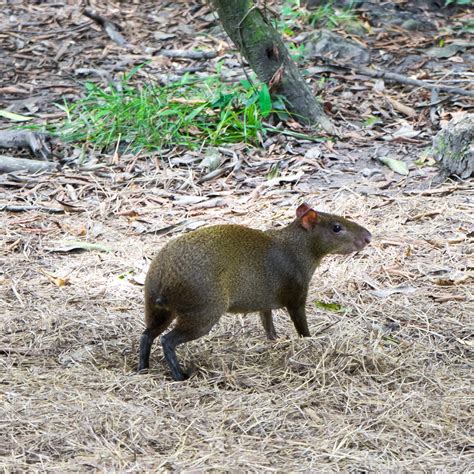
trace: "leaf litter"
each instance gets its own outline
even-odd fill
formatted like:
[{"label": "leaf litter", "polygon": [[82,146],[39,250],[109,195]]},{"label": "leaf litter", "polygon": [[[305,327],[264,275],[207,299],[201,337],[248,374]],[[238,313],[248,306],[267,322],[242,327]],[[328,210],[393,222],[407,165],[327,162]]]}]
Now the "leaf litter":
[{"label": "leaf litter", "polygon": [[[474,206],[471,182],[449,183],[433,190],[428,186],[436,170],[425,161],[419,166],[413,162],[425,151],[437,123],[466,110],[468,102],[458,97],[431,107],[431,92],[389,86],[383,80],[375,91],[372,82],[362,75],[333,73],[322,88],[323,100],[331,102],[333,119],[341,119],[342,140],[317,145],[296,127],[265,136],[261,149],[235,143],[212,151],[175,148],[158,153],[135,153],[119,149],[109,155],[88,145],[78,151],[58,143],[56,151],[83,165],[41,175],[0,175],[0,206],[24,206],[23,212],[1,212],[0,386],[0,467],[6,470],[92,471],[197,470],[341,471],[434,470],[462,471],[472,469],[472,345],[474,302],[472,293]],[[143,329],[143,280],[151,258],[170,237],[212,223],[237,223],[263,229],[288,223],[302,197],[322,211],[346,215],[368,227],[375,234],[372,245],[356,256],[327,258],[313,277],[307,308],[312,338],[297,339],[287,313],[276,311],[277,341],[267,342],[256,315],[226,315],[209,336],[179,349],[185,365],[196,367],[193,378],[181,384],[170,381],[159,343],[154,348],[150,373],[135,375],[139,337]],[[186,2],[143,2],[129,5],[92,2],[97,11],[123,27],[121,34],[138,48],[120,48],[76,7],[20,2],[1,13],[0,45],[12,55],[2,56],[2,110],[30,117],[54,117],[63,98],[76,100],[82,89],[76,79],[88,74],[100,83],[152,58],[146,73],[166,75],[197,66],[195,59],[159,56],[161,49],[215,50],[227,54],[225,74],[241,77],[241,66],[229,53],[208,6]],[[407,32],[398,27],[370,35],[369,44],[383,51],[382,64],[398,60],[401,69],[440,78],[453,69],[445,61],[423,71],[420,49],[434,46],[430,33]],[[406,163],[411,173],[401,175],[377,162],[380,155]],[[62,245],[86,245],[84,252],[51,252]],[[39,65],[36,58],[45,51],[54,52]],[[61,203],[61,215],[43,212]],[[206,59],[206,66],[212,72],[218,58]],[[385,291],[382,298],[372,290]]]}]

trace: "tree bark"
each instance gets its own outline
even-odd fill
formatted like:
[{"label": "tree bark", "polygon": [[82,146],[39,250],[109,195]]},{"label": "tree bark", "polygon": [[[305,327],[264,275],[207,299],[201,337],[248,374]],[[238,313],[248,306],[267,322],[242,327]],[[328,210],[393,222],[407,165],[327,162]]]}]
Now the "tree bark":
[{"label": "tree bark", "polygon": [[313,126],[319,126],[331,133],[335,132],[334,126],[324,113],[322,107],[316,100],[312,92],[302,77],[297,67],[291,58],[280,36],[255,5],[253,0],[211,0],[225,30],[261,81],[272,86],[272,92],[277,92],[286,98],[289,111],[293,113],[298,121]]},{"label": "tree bark", "polygon": [[462,179],[468,179],[474,175],[474,114],[469,114],[459,119],[452,119],[433,139],[433,155],[440,169],[439,180],[436,181],[442,181],[445,177],[454,175]]}]

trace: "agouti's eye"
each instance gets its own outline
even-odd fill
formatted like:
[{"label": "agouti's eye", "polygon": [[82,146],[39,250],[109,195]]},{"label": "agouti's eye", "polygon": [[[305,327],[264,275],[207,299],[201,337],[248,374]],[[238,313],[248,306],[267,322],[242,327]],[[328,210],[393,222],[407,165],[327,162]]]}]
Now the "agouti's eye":
[{"label": "agouti's eye", "polygon": [[339,224],[334,224],[333,226],[333,230],[335,233],[339,233],[342,229],[342,226]]}]

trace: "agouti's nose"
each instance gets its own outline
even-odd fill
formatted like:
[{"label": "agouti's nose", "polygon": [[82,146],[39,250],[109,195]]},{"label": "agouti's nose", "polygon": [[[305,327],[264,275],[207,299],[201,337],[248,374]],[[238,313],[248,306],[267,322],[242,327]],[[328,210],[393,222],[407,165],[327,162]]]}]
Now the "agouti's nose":
[{"label": "agouti's nose", "polygon": [[364,237],[364,240],[366,244],[369,244],[370,243],[372,238],[371,233],[367,231],[367,232]]}]

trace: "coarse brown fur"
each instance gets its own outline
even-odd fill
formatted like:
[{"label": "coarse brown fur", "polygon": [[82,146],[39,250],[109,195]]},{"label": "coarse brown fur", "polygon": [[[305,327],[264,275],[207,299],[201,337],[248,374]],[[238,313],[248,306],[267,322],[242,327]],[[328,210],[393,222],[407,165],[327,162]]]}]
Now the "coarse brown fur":
[{"label": "coarse brown fur", "polygon": [[346,254],[361,250],[371,239],[370,233],[364,228],[344,218],[315,211],[304,204],[297,209],[297,218],[287,226],[279,229],[263,231],[237,225],[219,225],[196,230],[168,242],[152,262],[145,283],[145,315],[146,329],[141,339],[139,370],[148,368],[150,351],[154,339],[160,334],[176,319],[176,326],[161,338],[165,356],[175,380],[184,380],[186,375],[179,366],[175,351],[177,345],[206,335],[225,312],[236,313],[260,312],[261,319],[268,338],[276,339],[271,310],[286,307],[300,337],[310,335],[306,321],[305,306],[309,283],[314,272],[323,257],[332,253]]}]

